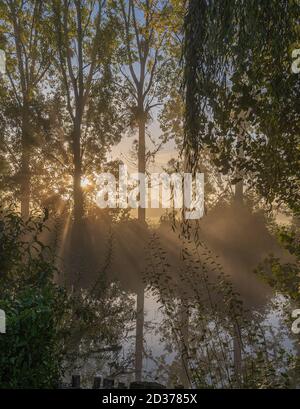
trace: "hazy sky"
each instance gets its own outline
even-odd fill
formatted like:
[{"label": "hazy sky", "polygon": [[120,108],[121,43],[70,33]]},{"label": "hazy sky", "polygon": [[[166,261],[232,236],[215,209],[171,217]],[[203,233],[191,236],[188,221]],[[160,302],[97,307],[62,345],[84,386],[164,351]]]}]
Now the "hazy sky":
[{"label": "hazy sky", "polygon": [[[137,132],[132,132],[132,136],[124,135],[120,143],[112,147],[111,153],[109,155],[110,160],[120,159],[127,165],[129,173],[137,172],[137,166],[135,166],[130,153],[132,146],[134,140],[138,138]],[[154,164],[151,162],[148,167],[148,171],[154,173],[158,173],[163,171],[163,169],[171,158],[177,158],[179,153],[173,140],[164,145],[161,149],[155,156]],[[151,133],[151,138],[158,143],[161,132],[158,121],[154,120],[152,124],[148,128],[148,133]],[[146,209],[146,217],[154,222],[158,221],[160,216],[165,213],[165,209]],[[147,150],[153,151],[155,148],[149,137],[146,138]],[[137,211],[133,209],[132,214],[137,216]]]}]

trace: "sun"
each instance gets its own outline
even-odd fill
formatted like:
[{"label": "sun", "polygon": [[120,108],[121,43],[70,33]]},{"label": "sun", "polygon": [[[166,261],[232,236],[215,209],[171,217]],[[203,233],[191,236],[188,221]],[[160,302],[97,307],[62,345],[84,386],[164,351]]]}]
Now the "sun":
[{"label": "sun", "polygon": [[91,184],[90,180],[86,177],[83,177],[81,180],[81,186],[82,188],[86,188]]}]

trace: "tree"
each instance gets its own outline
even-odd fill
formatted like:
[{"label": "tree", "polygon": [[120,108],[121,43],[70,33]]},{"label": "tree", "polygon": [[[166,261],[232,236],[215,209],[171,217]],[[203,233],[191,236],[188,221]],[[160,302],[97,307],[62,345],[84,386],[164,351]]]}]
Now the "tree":
[{"label": "tree", "polygon": [[41,82],[44,78],[50,66],[52,53],[47,44],[45,35],[48,19],[47,8],[45,3],[35,0],[22,1],[16,0],[8,0],[1,3],[2,26],[1,30],[4,37],[5,49],[7,58],[6,73],[9,79],[9,86],[8,95],[10,112],[6,112],[12,121],[8,127],[9,137],[9,144],[14,144],[11,135],[14,131],[16,140],[20,139],[20,156],[17,160],[19,168],[18,177],[20,187],[21,207],[21,212],[24,219],[29,218],[30,202],[31,164],[32,150],[38,142],[38,136],[44,124],[40,120],[36,105],[37,101],[41,102]]},{"label": "tree", "polygon": [[[299,211],[299,117],[297,107],[297,95],[299,95],[299,80],[291,73],[290,50],[297,40],[297,17],[300,5],[293,1],[273,1],[266,4],[249,1],[196,1],[190,0],[185,24],[185,99],[186,103],[185,128],[185,151],[192,167],[196,167],[206,146],[210,149],[215,164],[220,172],[230,175],[232,183],[235,184],[235,200],[243,203],[243,184],[252,189],[271,204],[283,202],[295,211]],[[237,374],[241,372],[241,353],[237,337],[235,337],[235,364]]]},{"label": "tree", "polygon": [[[132,126],[138,128],[138,173],[145,175],[147,155],[146,150],[146,132],[147,124],[155,108],[161,106],[165,94],[160,85],[166,67],[168,62],[166,46],[168,41],[167,22],[171,9],[168,1],[152,0],[139,1],[133,0],[126,1],[122,0],[113,1],[115,13],[119,18],[121,26],[122,47],[120,51],[123,58],[121,62],[120,70],[123,76],[125,86],[130,96],[129,100]],[[141,380],[142,370],[143,332],[144,308],[144,288],[137,293],[137,318],[136,341],[136,360],[135,364],[136,380]],[[140,197],[140,204],[138,210],[138,220],[143,226],[146,222],[146,210],[143,205],[143,201]],[[142,182],[140,179],[140,187],[143,192]]]},{"label": "tree", "polygon": [[75,222],[80,222],[84,214],[84,198],[81,184],[82,172],[82,162],[84,154],[82,146],[83,132],[88,129],[89,125],[88,121],[89,117],[89,101],[94,84],[101,79],[105,73],[115,46],[115,32],[112,20],[108,17],[106,1],[78,0],[73,2],[52,0],[53,18],[53,27],[56,27],[55,45],[56,51],[56,61],[66,102],[67,111],[71,122],[70,137],[73,159],[73,178],[74,212]]},{"label": "tree", "polygon": [[[253,189],[271,204],[284,202],[297,212],[299,208],[299,149],[299,114],[297,108],[297,100],[299,93],[299,78],[291,72],[292,51],[299,40],[296,18],[299,12],[299,2],[287,1],[282,2],[274,0],[267,5],[254,2],[206,2],[189,1],[189,10],[185,23],[185,66],[186,124],[185,135],[186,151],[193,163],[197,160],[203,147],[208,146],[213,154],[214,161],[220,172],[232,175],[232,183],[239,183],[242,174],[247,187]],[[243,137],[239,138],[242,129]]]}]

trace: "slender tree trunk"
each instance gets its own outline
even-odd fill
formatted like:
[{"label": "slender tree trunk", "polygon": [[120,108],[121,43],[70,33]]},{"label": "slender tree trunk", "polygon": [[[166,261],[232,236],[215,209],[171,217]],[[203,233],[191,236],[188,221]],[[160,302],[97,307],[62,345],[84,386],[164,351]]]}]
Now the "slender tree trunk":
[{"label": "slender tree trunk", "polygon": [[21,165],[21,215],[23,219],[23,220],[27,220],[29,218],[30,208],[30,169],[29,165],[30,161],[30,155],[28,151],[28,148],[24,148],[22,152]]},{"label": "slender tree trunk", "polygon": [[[235,188],[235,201],[238,203],[242,204],[243,202],[243,178],[242,172],[239,172],[238,176],[242,179],[240,181],[236,183]],[[243,148],[241,145],[238,150],[238,156],[241,160],[244,156],[244,153]],[[238,137],[238,143],[242,144],[243,138],[242,132]]]},{"label": "slender tree trunk", "polygon": [[25,100],[23,109],[22,120],[22,143],[21,166],[21,184],[20,188],[21,192],[21,215],[24,221],[29,218],[30,208],[30,178],[31,180],[30,171],[30,157],[29,134],[29,113],[27,109],[27,103]]},{"label": "slender tree trunk", "polygon": [[235,201],[238,203],[242,204],[243,202],[243,182],[241,179],[235,186]]},{"label": "slender tree trunk", "polygon": [[[135,377],[136,381],[142,381],[143,355],[143,339],[144,317],[144,288],[142,284],[140,284],[141,286],[137,293],[137,300],[136,323],[136,334],[135,357]],[[138,157],[138,172],[144,174],[145,174],[146,168],[145,136],[146,126],[145,118],[139,118],[139,134]],[[138,220],[141,225],[146,225],[146,209],[139,206],[138,211]]]},{"label": "slender tree trunk", "polygon": [[83,192],[81,185],[82,169],[81,146],[81,125],[77,115],[76,114],[75,124],[73,132],[73,164],[74,168],[73,179],[73,198],[74,202],[73,213],[74,219],[72,227],[70,262],[70,281],[73,286],[75,282],[77,287],[79,287],[84,276],[86,266],[85,261],[86,261],[87,247],[88,240],[86,236],[86,231],[83,218],[84,214]]},{"label": "slender tree trunk", "polygon": [[[144,174],[145,174],[146,170],[146,154],[145,139],[146,125],[145,120],[146,119],[143,118],[139,119],[139,134],[138,155],[138,172]],[[139,206],[138,211],[138,219],[140,223],[144,224],[146,221],[146,209]]]},{"label": "slender tree trunk", "polygon": [[83,195],[81,184],[82,171],[81,156],[81,126],[80,122],[77,118],[76,120],[74,128],[73,144],[74,166],[73,186],[74,200],[74,223],[76,224],[81,222],[84,214],[84,210]]}]

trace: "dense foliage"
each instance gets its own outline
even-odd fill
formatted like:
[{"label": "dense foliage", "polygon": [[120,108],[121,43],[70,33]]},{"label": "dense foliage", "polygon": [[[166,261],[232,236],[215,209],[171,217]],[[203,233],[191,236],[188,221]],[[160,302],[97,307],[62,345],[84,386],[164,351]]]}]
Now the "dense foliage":
[{"label": "dense foliage", "polygon": [[2,388],[18,388],[22,387],[33,388],[56,387],[62,374],[62,341],[60,333],[67,305],[67,298],[64,290],[55,285],[52,280],[56,270],[53,264],[53,260],[47,260],[46,250],[37,237],[41,231],[43,221],[30,220],[26,223],[15,213],[1,210],[0,227],[0,244],[1,248],[0,271],[0,280],[1,290],[0,307],[6,312],[7,328],[7,333],[0,338],[1,356],[0,383]]},{"label": "dense foliage", "polygon": [[0,307],[6,314],[6,334],[0,338],[1,356],[0,385],[4,388],[55,388],[63,378],[64,371],[75,369],[81,359],[85,360],[93,354],[98,354],[98,359],[105,362],[108,358],[105,348],[109,347],[113,351],[133,317],[131,297],[119,289],[118,283],[108,283],[104,274],[100,274],[97,282],[91,290],[79,291],[74,292],[56,284],[59,273],[53,252],[40,241],[40,234],[47,228],[45,218],[33,217],[26,222],[16,213],[11,210],[1,211],[0,224],[0,244],[1,248],[0,269],[0,282],[1,288]]},{"label": "dense foliage", "polygon": [[231,175],[231,180],[234,185],[242,176],[248,189],[254,189],[272,205],[285,203],[295,212],[299,213],[299,111],[298,106],[300,77],[291,71],[293,49],[299,48],[299,2],[273,0],[269,2],[243,1],[195,1],[191,0],[185,22],[185,43],[184,47],[185,67],[185,83],[186,117],[185,140],[186,152],[194,166],[197,159],[201,160],[201,153],[204,147],[209,147],[213,160],[220,172]]}]

